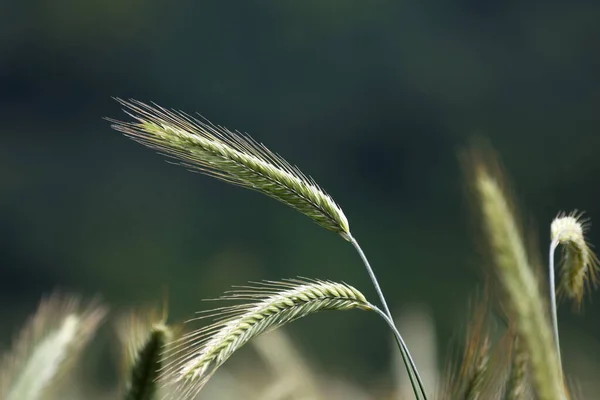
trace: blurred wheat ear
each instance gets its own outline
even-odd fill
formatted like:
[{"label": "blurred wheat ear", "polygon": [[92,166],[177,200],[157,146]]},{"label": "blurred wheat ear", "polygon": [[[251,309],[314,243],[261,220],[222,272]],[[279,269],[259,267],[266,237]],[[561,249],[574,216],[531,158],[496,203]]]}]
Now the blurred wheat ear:
[{"label": "blurred wheat ear", "polygon": [[84,307],[80,306],[80,300],[74,297],[55,295],[42,301],[36,313],[17,337],[11,351],[3,357],[0,367],[0,397],[4,400],[34,400],[48,398],[58,387],[79,358],[85,346],[93,336],[106,314],[106,309],[96,302]]},{"label": "blurred wheat ear", "polygon": [[504,371],[507,346],[507,341],[494,342],[492,335],[494,326],[491,321],[492,308],[490,291],[486,288],[483,295],[474,298],[472,316],[468,326],[463,354],[458,364],[450,364],[445,384],[441,389],[438,398],[450,400],[499,400],[503,393]]},{"label": "blurred wheat ear", "polygon": [[180,112],[172,111],[156,106],[151,106],[134,100],[128,101],[117,99],[137,122],[125,122],[109,119],[114,129],[123,133],[138,142],[180,160],[184,166],[227,182],[263,193],[292,207],[311,218],[320,225],[345,237],[350,232],[348,221],[341,209],[328,194],[319,187],[313,179],[303,174],[299,169],[251,138],[238,132],[232,132],[223,127],[215,125],[206,120],[202,121]]},{"label": "blurred wheat ear", "polygon": [[510,355],[511,362],[509,375],[506,383],[504,399],[507,400],[527,400],[533,398],[529,384],[527,374],[528,360],[528,356],[522,345],[519,342],[519,338],[511,332],[510,336],[512,343]]},{"label": "blurred wheat ear", "polygon": [[559,356],[557,352],[548,313],[548,303],[542,295],[538,280],[531,265],[511,200],[507,197],[498,160],[492,151],[484,148],[473,147],[467,158],[467,170],[472,176],[472,183],[479,207],[493,263],[494,272],[503,291],[505,303],[509,319],[514,326],[520,342],[528,353],[534,388],[539,400],[565,400],[567,396]]},{"label": "blurred wheat ear", "polygon": [[173,340],[174,330],[166,324],[166,317],[153,310],[131,312],[120,319],[117,326],[117,331],[124,350],[124,361],[123,376],[127,377],[124,396],[125,400],[147,400],[160,399],[160,389],[157,383],[160,369],[163,363],[163,354],[165,346]]},{"label": "blurred wheat ear", "polygon": [[188,334],[170,345],[167,357],[168,361],[161,373],[165,385],[173,387],[179,399],[193,399],[219,367],[231,356],[247,342],[261,334],[320,311],[357,309],[370,310],[375,309],[358,290],[346,284],[327,281],[302,279],[277,282],[265,282],[251,286],[243,287],[223,296],[220,300],[246,301],[246,303],[219,308],[204,313],[199,319],[215,317],[215,322],[206,327]]}]

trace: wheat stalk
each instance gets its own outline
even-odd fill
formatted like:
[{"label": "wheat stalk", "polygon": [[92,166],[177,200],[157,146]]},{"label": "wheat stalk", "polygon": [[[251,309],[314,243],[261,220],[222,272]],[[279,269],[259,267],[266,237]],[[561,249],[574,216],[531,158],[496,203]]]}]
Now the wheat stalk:
[{"label": "wheat stalk", "polygon": [[11,353],[5,354],[0,365],[0,398],[7,400],[33,400],[45,398],[53,391],[74,365],[106,314],[106,310],[95,302],[82,308],[78,298],[54,295],[42,301],[36,313],[18,336]]},{"label": "wheat stalk", "polygon": [[[302,173],[299,169],[248,136],[213,124],[206,120],[199,120],[181,112],[167,110],[158,106],[151,106],[135,100],[126,101],[115,99],[126,108],[126,113],[133,117],[136,122],[125,122],[109,119],[113,128],[140,143],[179,160],[191,169],[230,183],[260,192],[294,208],[312,219],[321,226],[337,233],[352,244],[360,256],[382,304],[385,314],[391,323],[390,327],[397,331],[390,311],[375,274],[362,249],[350,232],[349,223],[342,210],[328,194],[311,178]],[[421,378],[407,349],[403,343],[398,342],[399,347],[417,398],[427,399]],[[395,336],[399,336],[398,332],[394,332]]]},{"label": "wheat stalk", "polygon": [[500,173],[498,168],[494,172],[490,167],[496,161],[492,153],[482,155],[476,151],[472,154],[471,165],[473,176],[473,184],[478,198],[486,234],[489,242],[497,277],[506,295],[507,308],[518,335],[529,355],[534,387],[540,400],[565,400],[566,395],[560,362],[553,338],[552,330],[546,309],[547,304],[542,297],[538,281],[531,267],[519,228],[510,204],[500,183]]},{"label": "wheat stalk", "polygon": [[165,384],[174,384],[181,399],[191,399],[198,393],[218,368],[236,351],[253,338],[268,331],[275,329],[300,318],[325,310],[343,310],[356,309],[371,310],[375,309],[358,290],[346,284],[319,280],[296,279],[279,282],[264,282],[251,286],[243,287],[223,296],[220,300],[241,300],[250,302],[216,309],[204,313],[199,319],[216,317],[215,322],[206,327],[188,334],[172,344],[167,356],[170,360],[161,373]]}]

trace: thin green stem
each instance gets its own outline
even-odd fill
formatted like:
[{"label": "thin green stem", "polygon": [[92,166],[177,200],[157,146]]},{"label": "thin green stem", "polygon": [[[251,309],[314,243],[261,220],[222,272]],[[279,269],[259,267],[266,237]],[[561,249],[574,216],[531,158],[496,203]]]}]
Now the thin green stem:
[{"label": "thin green stem", "polygon": [[[377,308],[376,310],[386,321],[394,333],[398,345],[412,385],[417,399],[422,399],[427,400],[427,395],[421,378],[406,345],[398,331],[382,291],[375,274],[365,254],[354,237],[349,234],[345,236],[349,242],[353,245],[361,258],[365,266],[383,307],[383,311]],[[417,386],[421,394],[418,393]]]},{"label": "thin green stem", "polygon": [[408,373],[416,398],[427,400],[427,396],[424,390],[424,388],[417,370],[411,355],[401,335],[391,319],[387,314],[377,307],[373,307],[373,309],[377,314],[383,318],[393,332],[397,343],[401,353],[402,358]]},{"label": "thin green stem", "polygon": [[550,245],[549,258],[549,276],[551,315],[554,336],[559,365],[562,372],[562,365],[560,344],[559,337],[558,325],[557,308],[556,293],[555,276],[554,254],[557,247],[559,243],[558,240],[553,240]]}]

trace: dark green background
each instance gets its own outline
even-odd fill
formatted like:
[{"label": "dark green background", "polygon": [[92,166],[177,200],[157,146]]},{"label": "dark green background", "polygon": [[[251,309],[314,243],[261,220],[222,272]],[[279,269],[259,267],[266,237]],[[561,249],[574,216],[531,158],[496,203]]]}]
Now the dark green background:
[{"label": "dark green background", "polygon": [[[163,158],[112,131],[102,117],[126,118],[111,96],[137,99],[204,115],[216,123],[246,132],[315,178],[341,205],[380,278],[393,310],[399,311],[417,303],[431,309],[438,327],[438,340],[443,347],[465,322],[467,301],[480,279],[481,264],[457,154],[474,134],[487,136],[504,158],[525,216],[524,220],[546,257],[549,224],[559,210],[585,209],[592,221],[600,221],[600,71],[600,1],[391,1],[324,0],[278,1],[2,0],[0,10],[0,313],[5,344],[42,295],[56,288],[89,296],[100,293],[113,309],[159,302],[167,290],[173,319],[179,321],[208,306],[199,299],[216,297],[230,286],[252,280],[305,276],[349,281],[375,300],[367,275],[350,245],[296,212],[272,200],[165,163]],[[346,374],[364,385],[387,370],[388,337],[383,324],[358,312],[301,321],[290,331],[313,361],[334,374]],[[585,317],[571,315],[567,306],[560,309],[565,331],[600,337],[599,307],[587,303]],[[600,243],[600,232],[591,228],[591,242]]]}]

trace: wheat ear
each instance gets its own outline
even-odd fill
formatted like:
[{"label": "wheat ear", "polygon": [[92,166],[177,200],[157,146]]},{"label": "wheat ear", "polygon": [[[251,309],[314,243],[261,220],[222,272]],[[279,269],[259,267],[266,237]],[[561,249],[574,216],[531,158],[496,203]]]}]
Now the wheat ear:
[{"label": "wheat ear", "polygon": [[561,367],[554,343],[551,325],[546,312],[546,306],[536,277],[531,267],[513,211],[499,181],[501,176],[498,169],[495,174],[482,160],[493,163],[495,159],[492,153],[483,156],[476,151],[472,153],[473,184],[479,201],[483,222],[489,243],[497,277],[505,293],[509,314],[519,337],[530,357],[534,387],[540,400],[565,400],[566,396]]},{"label": "wheat ear", "polygon": [[496,398],[499,391],[498,384],[501,379],[500,368],[503,364],[501,351],[503,342],[500,346],[492,342],[490,315],[491,311],[489,291],[486,287],[482,296],[476,296],[472,302],[472,316],[467,327],[464,349],[459,363],[450,363],[444,384],[441,388],[440,394],[442,399],[455,400],[480,400]]},{"label": "wheat ear", "polygon": [[[551,314],[554,336],[558,354],[561,358],[558,326],[557,303],[556,297],[557,293],[562,297],[567,297],[573,300],[574,307],[577,311],[581,306],[585,290],[597,285],[598,281],[599,262],[585,236],[589,223],[588,219],[584,221],[582,212],[575,211],[568,214],[560,212],[551,225],[551,241],[549,253],[549,271]],[[555,281],[555,266],[554,259],[555,249],[562,244],[562,256],[560,266],[561,279],[557,289]]]},{"label": "wheat ear", "polygon": [[[117,99],[137,122],[123,122],[110,119],[112,127],[144,145],[181,160],[184,165],[218,179],[263,193],[280,201],[296,209],[306,215],[325,228],[338,233],[345,239],[351,242],[359,254],[374,286],[387,316],[395,329],[392,316],[373,270],[358,243],[351,235],[347,219],[339,206],[316,183],[312,178],[308,177],[297,168],[249,137],[205,121],[200,121],[181,112],[171,111],[157,106],[153,107],[134,100],[128,102]],[[419,386],[422,398],[427,398],[422,381],[414,364],[407,349],[399,343],[400,350],[415,392]]]},{"label": "wheat ear", "polygon": [[120,319],[117,326],[117,332],[123,346],[124,360],[124,373],[126,377],[124,399],[129,400],[150,400],[159,398],[157,385],[158,373],[162,365],[164,347],[173,340],[173,329],[166,324],[166,314],[161,315],[156,311],[152,309],[147,311],[137,311],[131,312]]},{"label": "wheat ear", "polygon": [[459,375],[459,382],[465,386],[461,395],[456,399],[475,400],[482,398],[482,394],[486,381],[490,362],[491,340],[489,332],[486,328],[486,319],[488,314],[487,304],[483,302],[479,303],[474,313],[474,319],[471,323],[467,337],[467,341]]},{"label": "wheat ear", "polygon": [[[306,215],[325,228],[337,233],[352,244],[360,256],[379,297],[386,315],[394,327],[393,318],[374,272],[359,244],[351,235],[348,221],[341,209],[329,195],[311,178],[302,173],[299,169],[248,136],[211,123],[206,120],[199,120],[181,112],[168,110],[158,106],[151,106],[135,100],[126,101],[115,99],[127,109],[125,110],[136,122],[125,122],[109,119],[113,128],[140,143],[181,161],[183,165],[191,169],[236,185],[263,193],[292,207]],[[398,343],[417,398],[427,399],[421,378],[407,349]]]},{"label": "wheat ear", "polygon": [[508,379],[506,383],[504,400],[521,400],[528,399],[532,397],[529,393],[527,382],[527,372],[528,356],[525,350],[520,343],[517,335],[511,333],[512,345],[510,371]]},{"label": "wheat ear", "polygon": [[150,106],[136,100],[126,101],[117,99],[137,122],[125,122],[110,120],[114,129],[145,145],[182,161],[184,165],[194,170],[230,183],[263,193],[292,207],[306,215],[325,228],[341,234],[349,234],[350,230],[347,219],[341,209],[328,194],[323,191],[312,178],[306,176],[300,170],[249,137],[238,132],[232,132],[223,127],[215,125],[206,120],[199,120],[181,112],[172,111],[156,106]]},{"label": "wheat ear", "polygon": [[250,302],[219,308],[204,313],[196,320],[215,316],[215,322],[206,327],[188,334],[171,344],[167,357],[168,361],[161,374],[166,384],[174,384],[181,399],[191,399],[198,393],[218,368],[236,351],[253,338],[268,331],[275,329],[300,318],[325,310],[346,310],[353,309],[374,310],[374,308],[358,290],[346,284],[319,280],[294,279],[281,282],[264,282],[251,286],[241,287],[223,296],[220,300],[233,300]]},{"label": "wheat ear", "polygon": [[106,310],[95,302],[85,307],[81,307],[79,298],[54,295],[41,302],[37,311],[16,339],[11,352],[4,356],[0,365],[0,398],[7,400],[35,400],[45,398],[53,391],[74,365],[106,314]]},{"label": "wheat ear", "polygon": [[[583,213],[575,211],[569,214],[560,213],[551,224],[551,250],[553,254],[555,249],[558,245],[562,246],[562,255],[560,268],[561,276],[560,282],[557,290],[559,295],[572,299],[576,308],[580,308],[584,294],[589,287],[598,285],[599,264],[598,260],[586,238],[586,234],[589,228],[589,220],[583,218]],[[554,258],[552,254],[551,264],[554,265]]]}]

